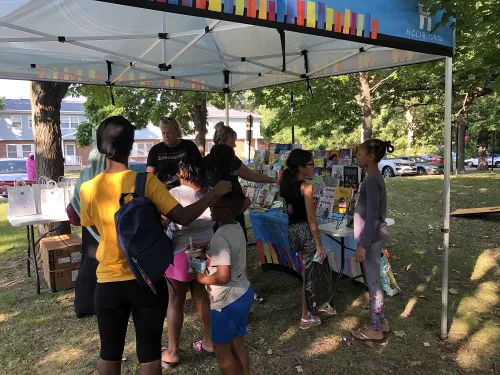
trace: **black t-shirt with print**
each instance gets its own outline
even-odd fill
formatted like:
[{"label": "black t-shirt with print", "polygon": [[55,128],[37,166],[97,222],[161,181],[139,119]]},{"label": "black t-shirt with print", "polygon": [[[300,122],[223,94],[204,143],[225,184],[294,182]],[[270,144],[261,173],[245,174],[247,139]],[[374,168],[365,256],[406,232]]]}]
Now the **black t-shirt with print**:
[{"label": "black t-shirt with print", "polygon": [[177,146],[171,147],[162,142],[152,147],[148,155],[147,166],[154,167],[157,169],[157,178],[164,183],[166,183],[174,179],[177,172],[179,162],[184,156],[198,158],[201,163],[202,157],[195,143],[189,140],[184,140],[183,138]]}]

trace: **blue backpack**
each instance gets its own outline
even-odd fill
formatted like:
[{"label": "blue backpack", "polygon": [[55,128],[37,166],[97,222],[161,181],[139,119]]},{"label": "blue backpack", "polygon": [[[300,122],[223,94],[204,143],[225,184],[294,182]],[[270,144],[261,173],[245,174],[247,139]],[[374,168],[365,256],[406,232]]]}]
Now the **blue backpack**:
[{"label": "blue backpack", "polygon": [[[172,242],[165,232],[162,223],[161,216],[154,202],[145,196],[145,188],[148,173],[138,173],[136,178],[134,192],[122,194],[120,200],[120,208],[114,216],[119,244],[126,256],[127,262],[140,285],[145,288],[149,286],[156,295],[154,283],[164,276],[166,270],[173,261],[173,251]],[[131,194],[132,198],[127,204],[125,198]]]}]

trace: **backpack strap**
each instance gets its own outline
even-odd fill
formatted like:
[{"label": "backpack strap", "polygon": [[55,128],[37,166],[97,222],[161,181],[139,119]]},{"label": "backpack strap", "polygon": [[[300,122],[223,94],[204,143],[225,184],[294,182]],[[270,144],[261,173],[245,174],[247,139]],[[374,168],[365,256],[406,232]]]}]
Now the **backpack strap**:
[{"label": "backpack strap", "polygon": [[134,193],[138,196],[145,196],[146,183],[148,174],[149,173],[146,172],[142,173],[138,173],[136,177],[135,184]]},{"label": "backpack strap", "polygon": [[145,189],[147,178],[148,173],[147,172],[145,173],[138,173],[136,177],[134,189],[134,193],[122,193],[119,202],[121,207],[125,205],[125,198],[130,195],[132,195],[132,198],[136,198],[141,196],[145,196]]}]

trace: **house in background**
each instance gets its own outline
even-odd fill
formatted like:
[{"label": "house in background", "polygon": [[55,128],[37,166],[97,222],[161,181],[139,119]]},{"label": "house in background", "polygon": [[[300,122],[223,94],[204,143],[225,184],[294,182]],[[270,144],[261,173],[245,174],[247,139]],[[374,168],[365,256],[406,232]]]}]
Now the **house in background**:
[{"label": "house in background", "polygon": [[[34,153],[34,141],[32,125],[31,105],[29,99],[5,99],[5,110],[0,111],[0,158],[19,158],[26,159],[30,153]],[[83,102],[69,101],[63,101],[61,107],[61,124],[63,156],[67,167],[75,166],[79,167],[88,165],[88,157],[91,147],[79,148],[76,144],[76,132],[78,125],[86,120],[83,108]],[[131,160],[146,161],[149,151],[153,146],[161,141],[161,132],[158,126],[150,124],[146,129],[136,131],[134,144],[131,156]],[[248,114],[240,111],[230,110],[230,126],[238,133],[236,155],[242,159],[248,158],[248,142],[246,142],[246,118]],[[208,109],[206,145],[207,153],[213,145],[213,136],[215,124],[220,121],[225,121],[225,111],[210,107]],[[265,143],[260,133],[260,115],[253,114],[254,118],[253,125],[253,139],[250,149],[252,157],[255,150],[265,148]],[[183,138],[194,140],[195,135],[187,135]]]}]

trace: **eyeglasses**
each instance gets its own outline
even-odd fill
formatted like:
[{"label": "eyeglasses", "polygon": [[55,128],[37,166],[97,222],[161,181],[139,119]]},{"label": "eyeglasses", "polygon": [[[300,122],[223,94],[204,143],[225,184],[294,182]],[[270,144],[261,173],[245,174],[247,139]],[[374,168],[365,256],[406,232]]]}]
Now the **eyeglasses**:
[{"label": "eyeglasses", "polygon": [[308,164],[304,164],[304,166],[314,166],[314,163],[306,163]]}]

